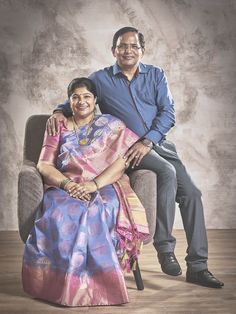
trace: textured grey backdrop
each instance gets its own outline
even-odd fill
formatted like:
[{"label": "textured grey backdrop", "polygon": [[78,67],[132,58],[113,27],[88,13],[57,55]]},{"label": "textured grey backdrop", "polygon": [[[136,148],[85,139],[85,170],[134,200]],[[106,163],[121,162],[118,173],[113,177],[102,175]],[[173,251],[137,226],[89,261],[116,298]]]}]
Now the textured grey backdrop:
[{"label": "textured grey backdrop", "polygon": [[[235,58],[236,44],[236,1],[226,0],[107,0],[92,1],[66,0],[0,0],[0,129],[1,133],[0,200],[0,229],[17,229],[16,201],[17,197],[17,175],[21,165],[24,128],[27,119],[31,114],[50,113],[56,104],[66,99],[66,88],[70,80],[78,76],[87,75],[97,69],[102,68],[114,62],[110,50],[113,33],[120,27],[131,25],[142,30],[146,38],[146,53],[143,61],[161,66],[166,70],[172,92],[176,102],[177,116],[177,125],[168,136],[176,143],[179,152],[196,182],[203,192],[207,228],[236,228],[235,206],[236,166],[235,150],[236,142],[236,90],[235,86],[236,78]],[[179,212],[176,217],[175,227],[182,227]]]}]

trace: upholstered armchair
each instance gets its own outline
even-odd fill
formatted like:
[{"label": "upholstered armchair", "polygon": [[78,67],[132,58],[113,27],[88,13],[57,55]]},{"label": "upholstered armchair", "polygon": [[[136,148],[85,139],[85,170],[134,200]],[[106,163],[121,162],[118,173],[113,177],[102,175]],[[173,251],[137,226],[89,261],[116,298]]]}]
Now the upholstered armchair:
[{"label": "upholstered armchair", "polygon": [[[18,183],[18,220],[20,236],[23,242],[25,242],[29,234],[34,223],[36,211],[41,204],[43,196],[43,182],[41,176],[36,168],[37,163],[41,149],[47,119],[49,118],[49,115],[33,115],[27,121],[25,131],[23,155],[23,163],[19,174]],[[130,176],[131,186],[138,196],[146,210],[150,236],[146,243],[149,243],[152,239],[155,230],[156,212],[156,174],[147,170],[136,170]],[[138,286],[137,278],[136,282],[139,290],[143,289],[142,283]]]}]

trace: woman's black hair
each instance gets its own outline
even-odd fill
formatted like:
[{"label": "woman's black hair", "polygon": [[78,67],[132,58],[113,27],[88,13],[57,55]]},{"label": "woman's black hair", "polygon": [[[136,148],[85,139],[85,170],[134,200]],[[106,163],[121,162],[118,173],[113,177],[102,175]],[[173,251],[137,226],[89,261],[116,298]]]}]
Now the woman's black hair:
[{"label": "woman's black hair", "polygon": [[128,32],[134,32],[138,34],[139,41],[142,48],[143,49],[145,49],[145,44],[144,35],[137,29],[133,27],[123,27],[116,32],[113,37],[113,41],[112,48],[115,49],[117,42],[119,37]]},{"label": "woman's black hair", "polygon": [[92,80],[89,79],[85,77],[80,77],[82,78],[76,78],[71,81],[68,86],[67,90],[68,98],[74,93],[75,89],[79,88],[80,87],[86,87],[88,91],[92,93],[95,96],[93,97],[97,97],[96,87]]}]

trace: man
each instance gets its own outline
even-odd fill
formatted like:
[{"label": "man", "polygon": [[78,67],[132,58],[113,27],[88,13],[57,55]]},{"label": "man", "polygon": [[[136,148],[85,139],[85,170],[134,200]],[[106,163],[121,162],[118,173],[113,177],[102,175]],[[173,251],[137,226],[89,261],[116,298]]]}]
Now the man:
[{"label": "man", "polygon": [[[176,239],[172,236],[172,232],[175,214],[175,200],[179,204],[188,245],[186,258],[187,266],[186,281],[205,286],[216,288],[221,288],[224,284],[218,280],[207,269],[208,249],[207,238],[201,198],[201,193],[192,181],[177,154],[174,144],[164,138],[175,122],[174,102],[172,98],[164,71],[158,67],[142,64],[140,61],[144,54],[145,48],[144,36],[136,29],[132,27],[124,27],[116,32],[113,38],[112,52],[116,60],[116,64],[93,73],[90,77],[96,84],[100,109],[102,113],[112,114],[124,121],[129,128],[142,138],[128,150],[126,156],[131,163],[133,169],[148,169],[154,171],[157,175],[157,210],[156,230],[153,244],[157,251],[160,264],[163,272],[169,275],[176,276],[181,275],[182,271],[174,253]],[[60,111],[66,116],[72,115],[67,103],[58,106],[52,117],[48,120],[48,132],[54,135],[59,120],[67,121]]]}]

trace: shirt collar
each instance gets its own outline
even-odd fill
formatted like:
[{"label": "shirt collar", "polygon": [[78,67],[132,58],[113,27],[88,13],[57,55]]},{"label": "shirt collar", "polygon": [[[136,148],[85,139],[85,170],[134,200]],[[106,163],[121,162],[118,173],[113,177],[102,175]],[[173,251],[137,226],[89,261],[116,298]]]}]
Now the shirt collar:
[{"label": "shirt collar", "polygon": [[[146,65],[140,62],[138,68],[138,73],[146,73],[148,71]],[[116,74],[122,73],[120,68],[118,64],[116,62],[113,66],[113,75],[118,75]]]}]

